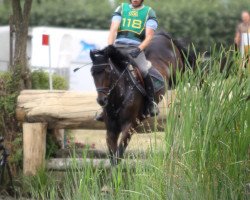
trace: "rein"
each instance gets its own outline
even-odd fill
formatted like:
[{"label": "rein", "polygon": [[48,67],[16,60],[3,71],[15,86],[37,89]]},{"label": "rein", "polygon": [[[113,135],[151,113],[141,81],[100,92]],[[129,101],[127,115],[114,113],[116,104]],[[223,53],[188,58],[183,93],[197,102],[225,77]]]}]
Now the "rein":
[{"label": "rein", "polygon": [[109,96],[114,89],[117,85],[121,79],[123,75],[124,75],[127,68],[128,67],[126,67],[121,74],[114,84],[112,85],[111,90],[110,88],[107,94],[108,98]]},{"label": "rein", "polygon": [[[125,72],[127,68],[127,66],[120,75],[119,77],[114,84],[110,87],[100,87],[96,88],[97,92],[100,92],[106,94],[108,98],[110,96],[112,92],[115,88],[125,73]],[[105,66],[110,65],[112,70],[113,68],[111,63],[104,63],[102,64],[96,64],[91,67],[93,68],[102,66]],[[102,69],[101,69],[99,70],[104,70]],[[106,67],[102,67],[104,68]]]},{"label": "rein", "polygon": [[97,64],[91,66],[93,67],[106,66],[111,64],[108,63],[105,63],[101,64]]}]

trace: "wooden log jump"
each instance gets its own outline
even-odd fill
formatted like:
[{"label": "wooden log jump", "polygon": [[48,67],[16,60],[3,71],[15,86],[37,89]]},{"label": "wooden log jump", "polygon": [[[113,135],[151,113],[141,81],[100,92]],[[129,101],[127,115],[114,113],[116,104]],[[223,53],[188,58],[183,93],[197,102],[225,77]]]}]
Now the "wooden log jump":
[{"label": "wooden log jump", "polygon": [[[80,169],[84,167],[89,166],[96,168],[109,169],[112,167],[109,159],[92,159],[84,158],[86,159],[80,158],[60,158],[62,159],[57,158],[55,159],[49,159],[46,163],[46,167],[48,170],[65,171],[71,169]],[[130,169],[133,168],[134,168],[140,164],[140,165],[144,164],[143,160],[135,160],[131,159],[133,160],[122,160],[120,164],[123,167],[121,168],[126,168],[128,165]]]},{"label": "wooden log jump", "polygon": [[16,115],[17,119],[21,122],[26,122],[31,123],[42,122],[47,123],[49,129],[103,129],[105,128],[103,123],[94,121],[94,118],[97,112],[101,110],[100,106],[96,102],[96,93],[84,93],[65,91],[53,91],[29,90],[25,90],[21,92],[18,98],[17,104]]},{"label": "wooden log jump", "polygon": [[[101,112],[101,107],[97,104],[96,99],[97,95],[96,92],[88,93],[84,93],[68,91],[58,91],[36,90],[25,90],[21,92],[18,98],[17,104],[16,115],[17,119],[21,122],[34,123],[47,123],[48,129],[87,129],[96,130],[105,129],[104,123],[95,121],[94,118],[98,111]],[[160,110],[160,114],[157,118],[158,122],[166,120],[167,105],[171,103],[171,99],[174,98],[174,94],[169,92],[168,95],[167,101],[162,101],[159,105]],[[149,118],[147,121],[150,123],[156,120]]]},{"label": "wooden log jump", "polygon": [[[20,93],[17,101],[16,116],[19,121],[23,124],[23,138],[24,160],[24,174],[29,175],[35,175],[38,169],[43,167],[45,162],[46,137],[47,129],[51,129],[56,133],[60,133],[62,129],[90,129],[94,130],[105,129],[104,123],[95,121],[94,119],[97,111],[101,112],[101,107],[96,102],[97,92],[88,93],[84,93],[68,91],[58,91],[36,90],[25,90]],[[151,124],[154,131],[156,120],[160,125],[163,121],[163,128],[166,120],[168,106],[172,101],[175,96],[172,92],[167,94],[167,98],[161,102],[159,106],[161,114],[155,119],[147,119],[145,124],[138,126],[137,132],[143,130],[143,132],[147,131],[148,124]]]}]

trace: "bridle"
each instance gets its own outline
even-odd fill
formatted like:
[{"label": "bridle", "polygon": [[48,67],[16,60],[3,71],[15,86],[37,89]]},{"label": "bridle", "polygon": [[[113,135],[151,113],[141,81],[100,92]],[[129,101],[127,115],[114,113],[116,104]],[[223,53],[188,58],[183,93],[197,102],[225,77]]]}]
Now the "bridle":
[{"label": "bridle", "polygon": [[[92,65],[92,66],[91,70],[94,71],[100,71],[100,72],[105,70],[106,66],[111,65],[108,63],[104,63],[100,64],[96,64]],[[107,90],[109,90],[109,87],[97,87],[96,89],[98,93],[102,93],[106,95],[107,94]]]},{"label": "bridle", "polygon": [[[112,92],[118,84],[121,79],[125,73],[125,72],[127,69],[127,67],[126,67],[119,76],[117,80],[109,87],[97,87],[96,89],[98,93],[102,93],[106,95],[108,99]],[[110,66],[112,71],[115,73],[116,73],[113,66],[112,62],[110,62],[108,63],[96,64],[92,65],[92,69],[90,70],[95,71],[104,71],[106,67],[106,66]]]}]

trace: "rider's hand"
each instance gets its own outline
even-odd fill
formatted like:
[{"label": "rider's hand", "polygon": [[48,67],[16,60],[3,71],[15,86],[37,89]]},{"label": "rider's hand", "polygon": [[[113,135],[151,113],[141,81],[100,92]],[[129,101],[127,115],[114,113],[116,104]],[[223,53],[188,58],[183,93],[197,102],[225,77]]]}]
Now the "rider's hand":
[{"label": "rider's hand", "polygon": [[136,47],[136,48],[130,51],[129,54],[131,57],[136,58],[137,58],[142,51],[141,50],[139,47]]}]

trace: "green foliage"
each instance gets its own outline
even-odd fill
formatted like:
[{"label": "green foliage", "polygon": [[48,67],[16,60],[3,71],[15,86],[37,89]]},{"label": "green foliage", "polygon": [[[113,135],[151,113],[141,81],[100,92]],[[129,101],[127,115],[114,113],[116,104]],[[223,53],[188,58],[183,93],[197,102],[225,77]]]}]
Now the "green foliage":
[{"label": "green foliage", "polygon": [[[41,70],[35,70],[37,71],[33,71],[31,76],[32,82],[32,88],[35,89],[49,89],[49,75],[48,73]],[[53,82],[53,89],[61,90],[65,90],[68,89],[68,84],[66,80],[62,77],[58,75],[54,75],[52,76]]]},{"label": "green foliage", "polygon": [[16,94],[11,94],[7,95],[12,88],[11,73],[0,73],[0,81],[1,85],[0,90],[0,110],[4,112],[10,114],[8,115],[12,115],[14,114],[15,102]]},{"label": "green foliage", "polygon": [[196,48],[203,51],[207,50],[209,51],[211,46],[212,46],[216,43],[222,44],[226,46],[229,46],[235,43],[233,42],[236,26],[239,21],[241,11],[245,9],[249,9],[250,7],[246,0],[238,1],[230,1],[230,0],[225,3],[225,1],[205,1],[195,0],[187,1],[181,0],[177,2],[169,0],[168,3],[164,3],[152,2],[152,6],[157,12],[159,19],[159,27],[171,33],[176,37],[185,38],[193,42]]},{"label": "green foliage", "polygon": [[0,135],[5,137],[5,145],[11,153],[9,157],[9,161],[11,165],[12,173],[15,176],[17,172],[22,166],[22,136],[19,132],[18,124],[15,117],[16,100],[18,95],[17,86],[19,84],[19,80],[20,74],[17,74],[9,72],[0,72]]},{"label": "green foliage", "polygon": [[56,141],[52,134],[52,133],[49,132],[46,137],[46,159],[48,159],[54,156],[55,154],[59,149],[59,147],[57,143],[56,145]]},{"label": "green foliage", "polygon": [[52,1],[46,1],[41,4],[34,2],[34,6],[32,11],[31,20],[31,25],[54,26],[68,27],[87,28],[92,28],[96,29],[107,28],[109,27],[109,22],[112,11],[108,0],[96,0],[95,2],[86,0],[78,0],[70,1],[54,0]]},{"label": "green foliage", "polygon": [[27,186],[22,189],[25,190],[21,193],[28,193],[28,194],[33,196],[36,199],[52,199],[50,200],[56,199],[48,197],[49,193],[47,195],[46,191],[50,190],[51,192],[52,193],[54,186],[57,185],[56,180],[52,178],[53,177],[44,170],[46,169],[40,169],[37,174],[36,176],[30,177],[24,177],[24,181],[23,181],[25,184]]},{"label": "green foliage", "polygon": [[[0,91],[0,111],[1,109],[0,118],[0,130],[2,133],[2,135],[5,135],[5,132],[2,132],[2,131],[7,129],[8,124],[11,123],[11,119],[14,117],[15,113],[15,105],[17,94],[18,93],[13,92],[15,87],[16,86],[14,81],[13,80],[13,74],[8,72],[1,72],[0,75],[0,84],[1,82]],[[10,126],[13,127],[13,126],[14,125]]]},{"label": "green foliage", "polygon": [[0,25],[7,25],[9,21],[9,17],[11,12],[10,8],[11,10],[11,8],[9,4],[5,4],[1,3],[3,4],[0,3],[0,17],[1,15],[0,20]]},{"label": "green foliage", "polygon": [[15,139],[11,142],[11,148],[12,152],[10,156],[10,160],[9,160],[11,164],[18,166],[20,168],[21,168],[23,163],[22,164],[23,158],[23,145],[22,136],[21,134],[17,134]]}]

